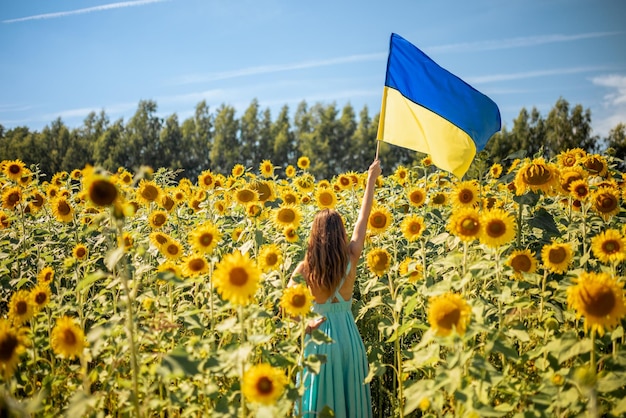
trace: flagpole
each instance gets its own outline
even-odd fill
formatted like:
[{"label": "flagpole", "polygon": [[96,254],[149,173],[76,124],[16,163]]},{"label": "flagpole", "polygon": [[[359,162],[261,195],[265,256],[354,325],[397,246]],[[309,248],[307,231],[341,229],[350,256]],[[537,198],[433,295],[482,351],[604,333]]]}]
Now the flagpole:
[{"label": "flagpole", "polygon": [[377,144],[376,151],[375,160],[379,158],[379,154],[380,142],[382,141],[378,140],[377,139]]}]

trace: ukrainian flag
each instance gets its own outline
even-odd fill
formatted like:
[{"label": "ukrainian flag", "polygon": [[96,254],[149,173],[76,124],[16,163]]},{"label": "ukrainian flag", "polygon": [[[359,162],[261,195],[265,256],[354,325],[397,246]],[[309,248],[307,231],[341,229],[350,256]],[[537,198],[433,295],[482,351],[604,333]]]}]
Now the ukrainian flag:
[{"label": "ukrainian flag", "polygon": [[483,149],[490,137],[501,129],[501,119],[498,107],[492,100],[437,64],[419,49],[395,33],[391,37],[384,92],[378,130],[377,139],[392,144],[425,153],[430,155],[434,165],[453,173],[460,178],[466,173],[477,151]]}]

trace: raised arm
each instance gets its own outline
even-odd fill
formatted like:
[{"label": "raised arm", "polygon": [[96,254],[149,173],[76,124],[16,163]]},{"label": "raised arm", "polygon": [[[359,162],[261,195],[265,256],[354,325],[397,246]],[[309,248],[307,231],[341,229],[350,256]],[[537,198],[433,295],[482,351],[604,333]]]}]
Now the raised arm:
[{"label": "raised arm", "polygon": [[363,249],[367,228],[368,220],[372,207],[376,181],[381,172],[381,168],[379,159],[375,159],[370,166],[368,170],[368,176],[360,210],[354,229],[349,247],[350,253],[355,260],[359,258]]}]

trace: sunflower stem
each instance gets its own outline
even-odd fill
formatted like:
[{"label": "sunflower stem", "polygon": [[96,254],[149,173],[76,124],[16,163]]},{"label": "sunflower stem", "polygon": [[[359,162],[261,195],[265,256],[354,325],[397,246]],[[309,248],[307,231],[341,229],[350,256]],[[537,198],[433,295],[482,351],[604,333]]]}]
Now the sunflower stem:
[{"label": "sunflower stem", "polygon": [[590,417],[594,418],[598,416],[597,405],[596,382],[597,367],[596,360],[596,331],[592,329],[591,334],[591,344],[590,367],[592,375],[592,384],[589,389],[589,413]]},{"label": "sunflower stem", "polygon": [[[244,357],[241,362],[241,377],[240,381],[241,399],[241,403],[240,414],[242,418],[245,418],[247,415],[245,397],[243,393],[243,385],[246,361]],[[245,343],[245,327],[244,306],[240,304],[239,309],[239,317],[241,329],[241,337],[240,346],[243,346]]]},{"label": "sunflower stem", "polygon": [[545,290],[547,278],[547,271],[548,270],[544,269],[544,273],[542,278],[541,281],[541,287],[540,304],[538,320],[538,321],[540,325],[543,319],[544,302],[545,296]]}]

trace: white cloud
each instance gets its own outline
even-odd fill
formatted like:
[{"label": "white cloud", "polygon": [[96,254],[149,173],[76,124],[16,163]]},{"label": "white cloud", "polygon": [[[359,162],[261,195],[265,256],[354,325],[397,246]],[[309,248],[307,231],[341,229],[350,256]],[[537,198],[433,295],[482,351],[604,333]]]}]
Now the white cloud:
[{"label": "white cloud", "polygon": [[41,14],[6,20],[2,21],[2,23],[14,23],[35,20],[59,18],[74,15],[103,11],[108,10],[129,7],[140,6],[167,1],[170,0],[136,0],[134,1],[129,1],[113,3],[92,7],[67,11]]},{"label": "white cloud", "polygon": [[505,74],[499,74],[476,77],[469,77],[465,80],[471,84],[477,84],[493,82],[516,80],[549,76],[568,74],[573,74],[606,70],[606,67],[595,67],[591,66],[589,67],[585,67],[563,68],[547,70],[542,70]]},{"label": "white cloud", "polygon": [[626,123],[626,75],[611,74],[610,75],[598,76],[591,79],[593,84],[609,89],[609,92],[603,96],[603,109],[606,115],[601,117],[597,124],[595,124],[595,128],[600,136],[607,136],[609,131],[614,128],[620,123]]}]

